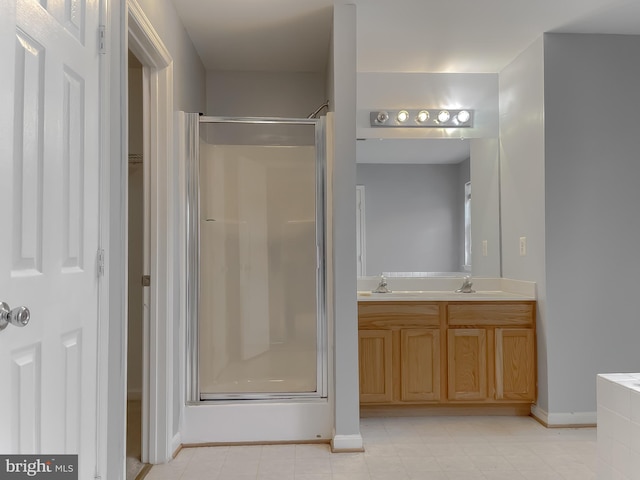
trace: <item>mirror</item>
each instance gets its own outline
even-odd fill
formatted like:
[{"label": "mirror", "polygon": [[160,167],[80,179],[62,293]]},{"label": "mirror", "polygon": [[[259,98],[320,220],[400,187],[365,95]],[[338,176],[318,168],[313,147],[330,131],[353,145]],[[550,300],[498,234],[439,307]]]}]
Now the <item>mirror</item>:
[{"label": "mirror", "polygon": [[[356,182],[358,186],[357,228],[359,275],[372,276],[383,273],[401,276],[466,275],[499,277],[500,271],[499,238],[498,139],[431,139],[370,139],[357,141],[357,159]],[[472,188],[473,196],[468,193],[469,183]]]}]

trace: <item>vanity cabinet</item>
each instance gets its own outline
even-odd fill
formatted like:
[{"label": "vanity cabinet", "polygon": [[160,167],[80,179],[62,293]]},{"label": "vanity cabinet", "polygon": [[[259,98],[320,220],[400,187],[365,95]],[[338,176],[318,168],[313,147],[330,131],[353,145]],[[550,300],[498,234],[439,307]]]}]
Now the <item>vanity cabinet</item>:
[{"label": "vanity cabinet", "polygon": [[536,398],[535,312],[535,302],[449,302],[447,306],[448,366],[448,399],[453,400],[469,400],[483,402],[533,402]]},{"label": "vanity cabinet", "polygon": [[385,405],[420,404],[525,404],[534,402],[536,398],[535,307],[535,301],[467,301],[453,302],[383,301],[367,302],[359,302],[359,348],[360,400],[362,404]]},{"label": "vanity cabinet", "polygon": [[359,307],[359,354],[360,400],[361,404],[395,404],[407,402],[432,402],[440,399],[441,383],[441,341],[440,328],[442,315],[440,305],[436,302],[360,302]]}]

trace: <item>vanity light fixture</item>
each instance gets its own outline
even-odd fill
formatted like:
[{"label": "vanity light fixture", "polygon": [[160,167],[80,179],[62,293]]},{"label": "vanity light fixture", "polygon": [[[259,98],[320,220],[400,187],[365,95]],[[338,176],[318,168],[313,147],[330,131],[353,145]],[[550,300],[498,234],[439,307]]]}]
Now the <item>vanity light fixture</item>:
[{"label": "vanity light fixture", "polygon": [[443,128],[469,128],[473,126],[473,121],[474,111],[467,109],[417,109],[413,110],[409,109],[387,110],[370,111],[370,125],[373,127],[420,127]]}]

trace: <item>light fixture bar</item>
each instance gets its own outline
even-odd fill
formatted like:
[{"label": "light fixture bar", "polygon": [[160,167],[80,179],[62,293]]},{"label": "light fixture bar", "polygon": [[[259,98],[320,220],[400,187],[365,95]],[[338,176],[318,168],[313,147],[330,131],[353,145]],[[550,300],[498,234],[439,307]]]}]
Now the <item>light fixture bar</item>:
[{"label": "light fixture bar", "polygon": [[387,110],[383,109],[370,112],[370,125],[373,127],[393,127],[414,128],[418,127],[437,128],[469,128],[473,126],[474,111],[469,109],[454,109],[439,108],[435,109],[407,109]]}]

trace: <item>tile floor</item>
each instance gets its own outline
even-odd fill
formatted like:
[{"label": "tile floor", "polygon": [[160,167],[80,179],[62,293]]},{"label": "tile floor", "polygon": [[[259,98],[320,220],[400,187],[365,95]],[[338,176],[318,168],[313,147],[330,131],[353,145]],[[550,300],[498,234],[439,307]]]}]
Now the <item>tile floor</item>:
[{"label": "tile floor", "polygon": [[315,444],[185,448],[170,464],[154,466],[146,480],[425,480],[465,480],[470,479],[513,480],[522,479],[545,480],[592,480],[596,478],[596,428],[566,429],[546,429],[531,417],[405,417],[401,418],[365,418],[361,420],[361,430],[365,444],[365,452],[332,454],[328,445]]}]

